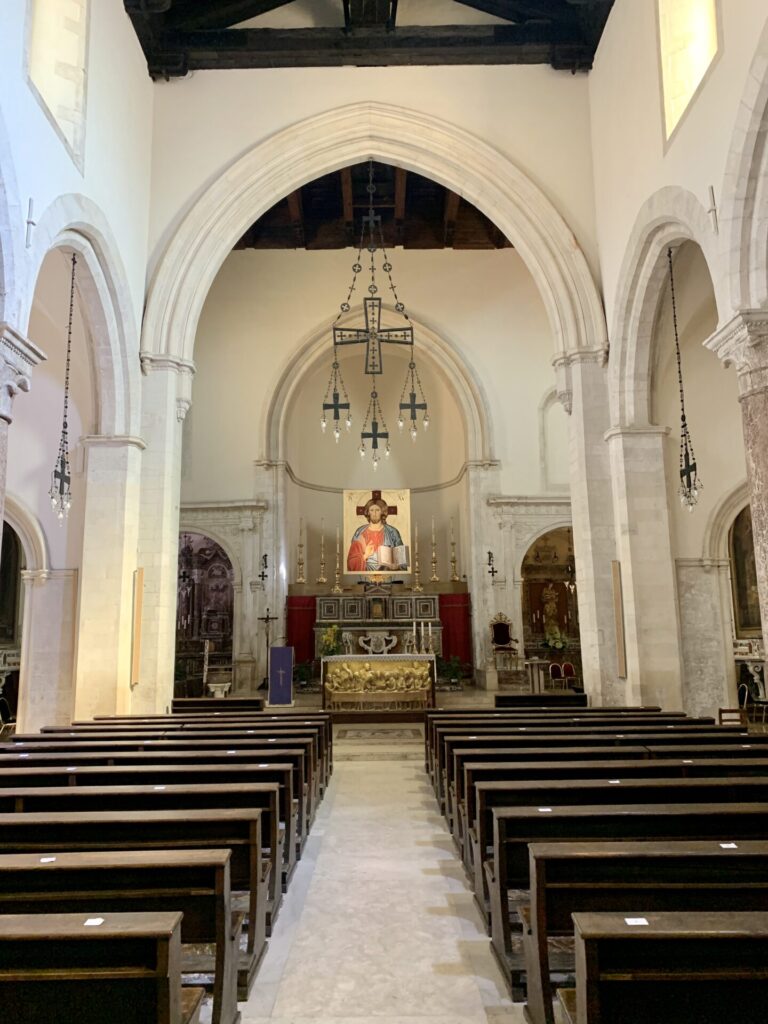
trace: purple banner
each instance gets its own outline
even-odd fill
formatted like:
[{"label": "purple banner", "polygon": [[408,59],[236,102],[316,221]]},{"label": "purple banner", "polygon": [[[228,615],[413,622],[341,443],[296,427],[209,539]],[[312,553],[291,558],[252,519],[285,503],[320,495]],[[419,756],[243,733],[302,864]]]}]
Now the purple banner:
[{"label": "purple banner", "polygon": [[294,660],[294,647],[288,647],[272,646],[269,651],[269,694],[268,701],[270,706],[291,705],[293,701],[293,694],[292,679]]}]

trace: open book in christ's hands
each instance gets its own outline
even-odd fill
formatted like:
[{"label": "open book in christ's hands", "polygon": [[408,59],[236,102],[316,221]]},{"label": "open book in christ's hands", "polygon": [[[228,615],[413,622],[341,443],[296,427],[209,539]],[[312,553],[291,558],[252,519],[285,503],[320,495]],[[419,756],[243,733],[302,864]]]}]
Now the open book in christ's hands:
[{"label": "open book in christ's hands", "polygon": [[395,570],[407,570],[409,566],[409,548],[405,545],[400,545],[395,547],[385,546],[380,546],[378,550],[378,558],[380,566]]}]

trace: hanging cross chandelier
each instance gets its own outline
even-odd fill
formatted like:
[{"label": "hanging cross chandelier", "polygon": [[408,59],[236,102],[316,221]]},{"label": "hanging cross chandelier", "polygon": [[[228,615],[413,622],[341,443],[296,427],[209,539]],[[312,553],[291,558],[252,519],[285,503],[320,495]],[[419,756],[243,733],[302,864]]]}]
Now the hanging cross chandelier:
[{"label": "hanging cross chandelier", "polygon": [[75,282],[77,257],[73,251],[71,259],[71,272],[64,385],[64,398],[62,427],[57,458],[51,477],[51,483],[49,494],[51,505],[61,526],[67,516],[71,506],[71,475],[69,459],[68,424],[68,412],[70,389],[70,374]]},{"label": "hanging cross chandelier", "polygon": [[679,463],[680,487],[679,494],[682,507],[692,512],[698,500],[699,493],[703,486],[698,476],[695,456],[686,416],[677,315],[674,281],[672,251],[671,246],[667,252],[674,336],[681,416],[681,429]]},{"label": "hanging cross chandelier", "polygon": [[[375,214],[374,201],[373,161],[369,161],[368,178],[368,213],[363,216],[360,240],[357,257],[352,267],[353,275],[345,301],[341,305],[333,325],[333,363],[322,406],[321,428],[324,433],[328,427],[327,413],[332,414],[334,440],[338,443],[341,435],[340,423],[343,412],[346,430],[350,432],[352,426],[351,405],[339,364],[339,346],[365,344],[364,373],[373,377],[371,393],[361,432],[359,454],[364,460],[368,452],[366,442],[370,442],[372,465],[375,471],[380,460],[380,442],[386,459],[391,454],[389,433],[379,399],[376,380],[383,374],[382,346],[388,344],[409,346],[411,355],[399,403],[398,429],[402,432],[405,427],[405,413],[410,421],[409,433],[413,442],[418,437],[417,414],[423,412],[422,424],[425,431],[429,424],[428,406],[413,355],[414,333],[404,304],[400,301],[392,275],[393,268],[384,245],[381,215]],[[363,251],[369,254],[368,269],[370,280],[367,289],[368,295],[362,302],[365,326],[357,329],[337,326],[341,318],[350,312],[352,297],[358,286],[358,278],[363,272]],[[382,300],[378,295],[376,253],[381,253],[381,268],[393,297],[395,312],[401,316],[405,325],[397,328],[382,328]]]}]

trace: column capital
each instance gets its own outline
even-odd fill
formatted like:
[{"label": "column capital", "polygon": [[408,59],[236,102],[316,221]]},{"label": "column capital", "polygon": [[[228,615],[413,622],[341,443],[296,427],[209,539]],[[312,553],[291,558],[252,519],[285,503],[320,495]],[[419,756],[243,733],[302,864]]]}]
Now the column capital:
[{"label": "column capital", "polygon": [[768,310],[742,310],[735,314],[733,318],[715,331],[704,343],[705,347],[716,354],[722,361],[726,367],[733,365],[737,372],[740,401],[755,393],[768,390]]},{"label": "column capital", "polygon": [[33,368],[46,359],[45,354],[32,342],[17,331],[10,324],[2,322],[0,326],[0,418],[8,423],[12,422],[12,412],[13,400],[20,391],[29,392],[31,385],[31,373]]},{"label": "column capital", "polygon": [[641,426],[635,425],[630,426],[626,425],[618,425],[610,428],[604,435],[604,439],[608,442],[615,439],[620,439],[650,437],[657,436],[662,438],[669,435],[671,431],[669,427],[657,425],[645,425]]},{"label": "column capital", "polygon": [[142,373],[146,376],[153,372],[167,372],[177,374],[176,416],[179,422],[183,422],[191,405],[192,380],[196,371],[194,363],[176,356],[168,354],[161,354],[144,351],[139,354]]},{"label": "column capital", "polygon": [[572,414],[573,400],[572,371],[573,365],[584,365],[591,364],[603,369],[607,364],[609,352],[607,345],[558,353],[552,360],[552,364],[555,371],[557,397],[568,415]]}]

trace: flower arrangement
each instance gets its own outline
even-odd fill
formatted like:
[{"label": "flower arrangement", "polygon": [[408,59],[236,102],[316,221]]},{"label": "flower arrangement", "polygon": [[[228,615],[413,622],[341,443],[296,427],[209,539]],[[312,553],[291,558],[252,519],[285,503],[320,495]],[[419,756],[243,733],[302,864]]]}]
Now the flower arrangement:
[{"label": "flower arrangement", "polygon": [[341,643],[340,630],[337,625],[331,625],[325,629],[320,639],[320,652],[322,656],[331,656],[339,654],[341,650]]},{"label": "flower arrangement", "polygon": [[558,651],[562,651],[566,650],[568,643],[567,638],[559,634],[554,634],[547,637],[542,640],[542,645],[552,650]]}]

